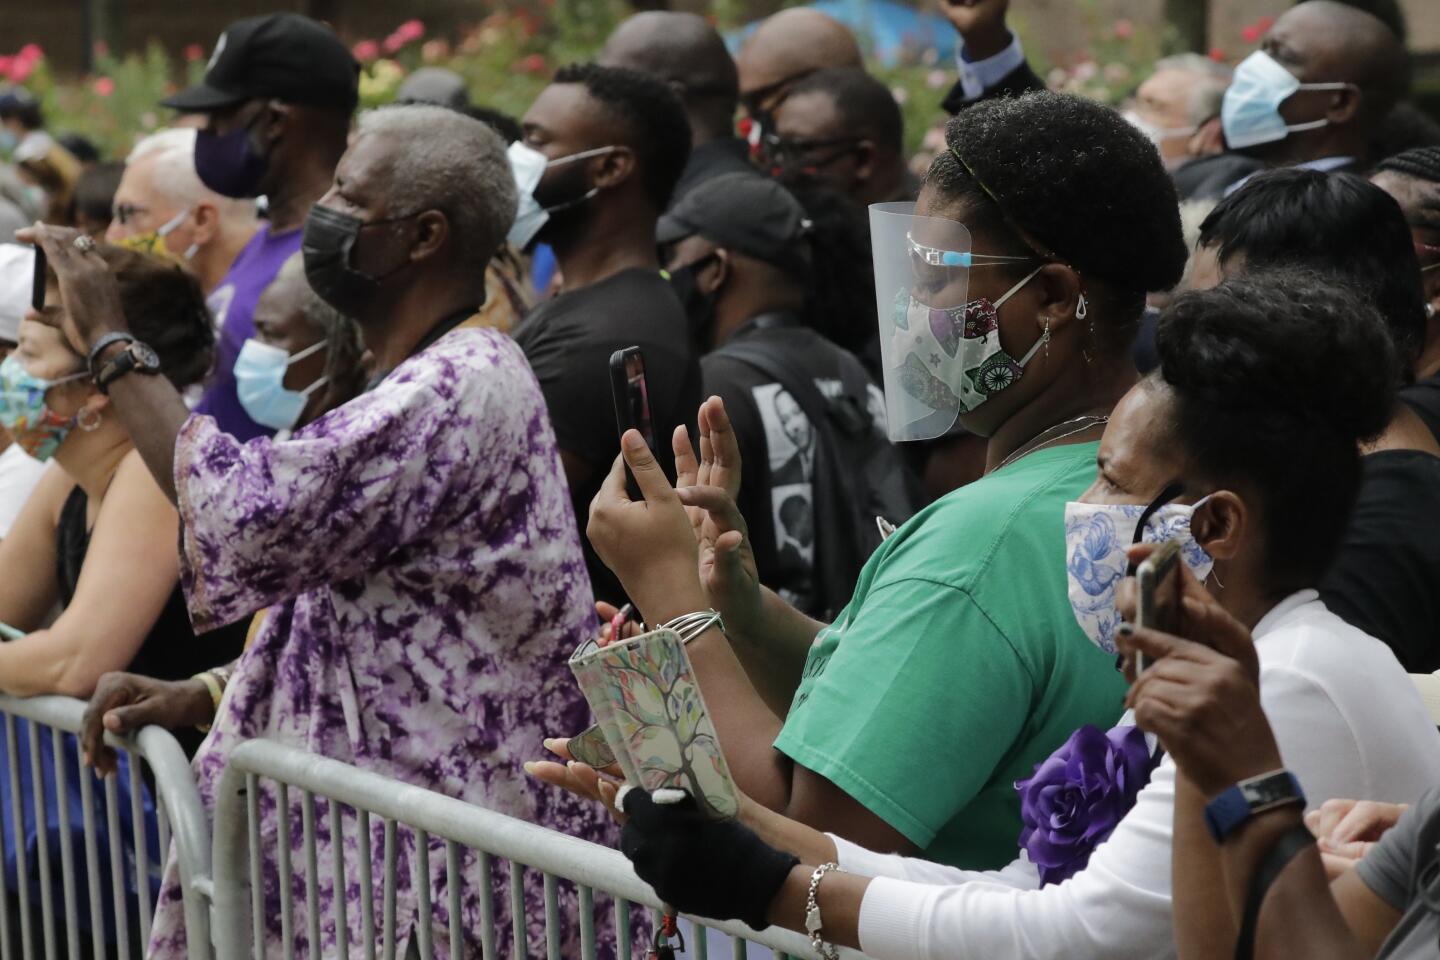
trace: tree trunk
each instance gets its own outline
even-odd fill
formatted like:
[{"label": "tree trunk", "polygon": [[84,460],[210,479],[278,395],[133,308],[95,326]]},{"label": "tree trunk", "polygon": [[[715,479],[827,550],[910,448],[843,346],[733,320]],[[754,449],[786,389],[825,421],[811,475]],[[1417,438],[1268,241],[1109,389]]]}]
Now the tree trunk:
[{"label": "tree trunk", "polygon": [[1211,0],[1164,0],[1163,18],[1175,29],[1179,45],[1182,50],[1204,53],[1209,50],[1208,31]]}]

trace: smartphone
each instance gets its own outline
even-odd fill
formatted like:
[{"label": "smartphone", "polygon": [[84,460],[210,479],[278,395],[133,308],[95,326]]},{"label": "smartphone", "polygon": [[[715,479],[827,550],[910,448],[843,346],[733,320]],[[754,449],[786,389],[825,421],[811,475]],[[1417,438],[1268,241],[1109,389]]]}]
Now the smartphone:
[{"label": "smartphone", "polygon": [[[643,353],[638,345],[613,352],[609,361],[612,393],[619,437],[632,428],[639,431],[652,452],[657,450],[651,414]],[[627,488],[632,501],[643,498],[627,466]]]},{"label": "smartphone", "polygon": [[34,269],[32,291],[32,307],[37,313],[43,310],[45,304],[47,284],[48,260],[44,251],[38,244],[34,246]]},{"label": "smartphone", "polygon": [[[1136,573],[1137,583],[1136,626],[1170,632],[1175,628],[1179,597],[1178,563],[1180,556],[1180,540],[1171,540],[1160,545],[1139,566]],[[1136,675],[1145,670],[1148,665],[1144,656],[1136,653]]]}]

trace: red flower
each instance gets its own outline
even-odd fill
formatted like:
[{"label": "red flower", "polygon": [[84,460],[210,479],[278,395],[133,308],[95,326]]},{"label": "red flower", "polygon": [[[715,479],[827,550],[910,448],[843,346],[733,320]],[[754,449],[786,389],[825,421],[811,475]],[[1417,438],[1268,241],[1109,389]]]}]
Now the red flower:
[{"label": "red flower", "polygon": [[1121,19],[1115,21],[1113,27],[1114,35],[1119,39],[1123,40],[1130,39],[1133,35],[1134,30],[1133,23],[1128,19]]},{"label": "red flower", "polygon": [[192,43],[186,46],[183,53],[184,57],[187,62],[195,62],[205,58],[205,49],[199,44]]},{"label": "red flower", "polygon": [[114,93],[115,87],[115,83],[113,79],[107,76],[103,76],[96,79],[93,84],[93,91],[98,95],[102,97],[109,97]]},{"label": "red flower", "polygon": [[373,40],[362,40],[354,45],[352,49],[352,54],[362,63],[367,63],[377,58],[380,51],[379,44]]},{"label": "red flower", "polygon": [[1218,47],[1214,47],[1209,50],[1208,54],[1209,58],[1218,63],[1224,63],[1227,59],[1226,55],[1222,49]]},{"label": "red flower", "polygon": [[12,61],[8,74],[9,79],[14,83],[23,83],[33,72],[37,61],[22,58],[17,55]]},{"label": "red flower", "polygon": [[19,50],[16,56],[17,59],[29,61],[33,63],[43,59],[44,56],[42,48],[37,44],[33,43],[28,43]]},{"label": "red flower", "polygon": [[402,37],[404,42],[409,42],[420,39],[425,33],[425,28],[423,22],[418,19],[410,19],[401,24],[395,31],[396,35]]},{"label": "red flower", "polygon": [[383,50],[388,54],[392,54],[396,52],[405,45],[405,40],[397,33],[392,33],[386,37],[382,44]]},{"label": "red flower", "polygon": [[1246,43],[1254,44],[1259,41],[1263,33],[1257,24],[1252,24],[1244,27],[1241,32],[1242,38]]},{"label": "red flower", "polygon": [[517,63],[517,71],[535,74],[542,73],[546,68],[546,64],[544,56],[538,53],[534,53],[527,56]]}]

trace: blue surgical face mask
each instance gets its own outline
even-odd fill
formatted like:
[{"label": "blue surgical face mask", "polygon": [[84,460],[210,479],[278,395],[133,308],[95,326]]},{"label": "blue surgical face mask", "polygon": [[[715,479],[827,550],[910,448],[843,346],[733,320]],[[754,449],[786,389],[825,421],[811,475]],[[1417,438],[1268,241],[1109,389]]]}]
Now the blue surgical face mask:
[{"label": "blue surgical face mask", "polygon": [[18,145],[18,139],[12,130],[4,127],[0,127],[0,152],[7,155],[12,153]]},{"label": "blue surgical face mask", "polygon": [[1221,116],[1226,143],[1233,150],[1282,140],[1291,133],[1321,128],[1330,124],[1328,118],[1297,124],[1287,124],[1280,112],[1280,105],[1296,92],[1302,90],[1343,90],[1356,88],[1353,84],[1340,82],[1320,83],[1303,83],[1281,64],[1264,51],[1256,51],[1238,65],[1223,98]]},{"label": "blue surgical face mask", "polygon": [[322,377],[302,391],[293,391],[284,387],[283,381],[289,366],[325,348],[327,342],[321,341],[291,356],[285,350],[251,338],[244,344],[234,366],[238,397],[248,416],[257,423],[275,430],[289,430],[295,427],[311,395],[328,381]]}]

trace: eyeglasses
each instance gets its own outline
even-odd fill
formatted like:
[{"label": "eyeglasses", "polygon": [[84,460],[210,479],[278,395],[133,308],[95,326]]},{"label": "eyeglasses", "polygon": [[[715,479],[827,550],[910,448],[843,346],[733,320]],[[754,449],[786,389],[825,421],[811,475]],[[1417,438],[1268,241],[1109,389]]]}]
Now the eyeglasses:
[{"label": "eyeglasses", "polygon": [[151,212],[148,207],[127,203],[115,204],[112,210],[112,218],[122,226],[129,226],[135,217]]},{"label": "eyeglasses", "polygon": [[[791,139],[769,132],[762,137],[762,150],[766,160],[777,166],[789,168],[802,166],[819,167],[827,165],[854,151],[863,138],[859,137],[849,137],[825,139]],[[829,156],[815,156],[819,151],[834,150]]]}]

